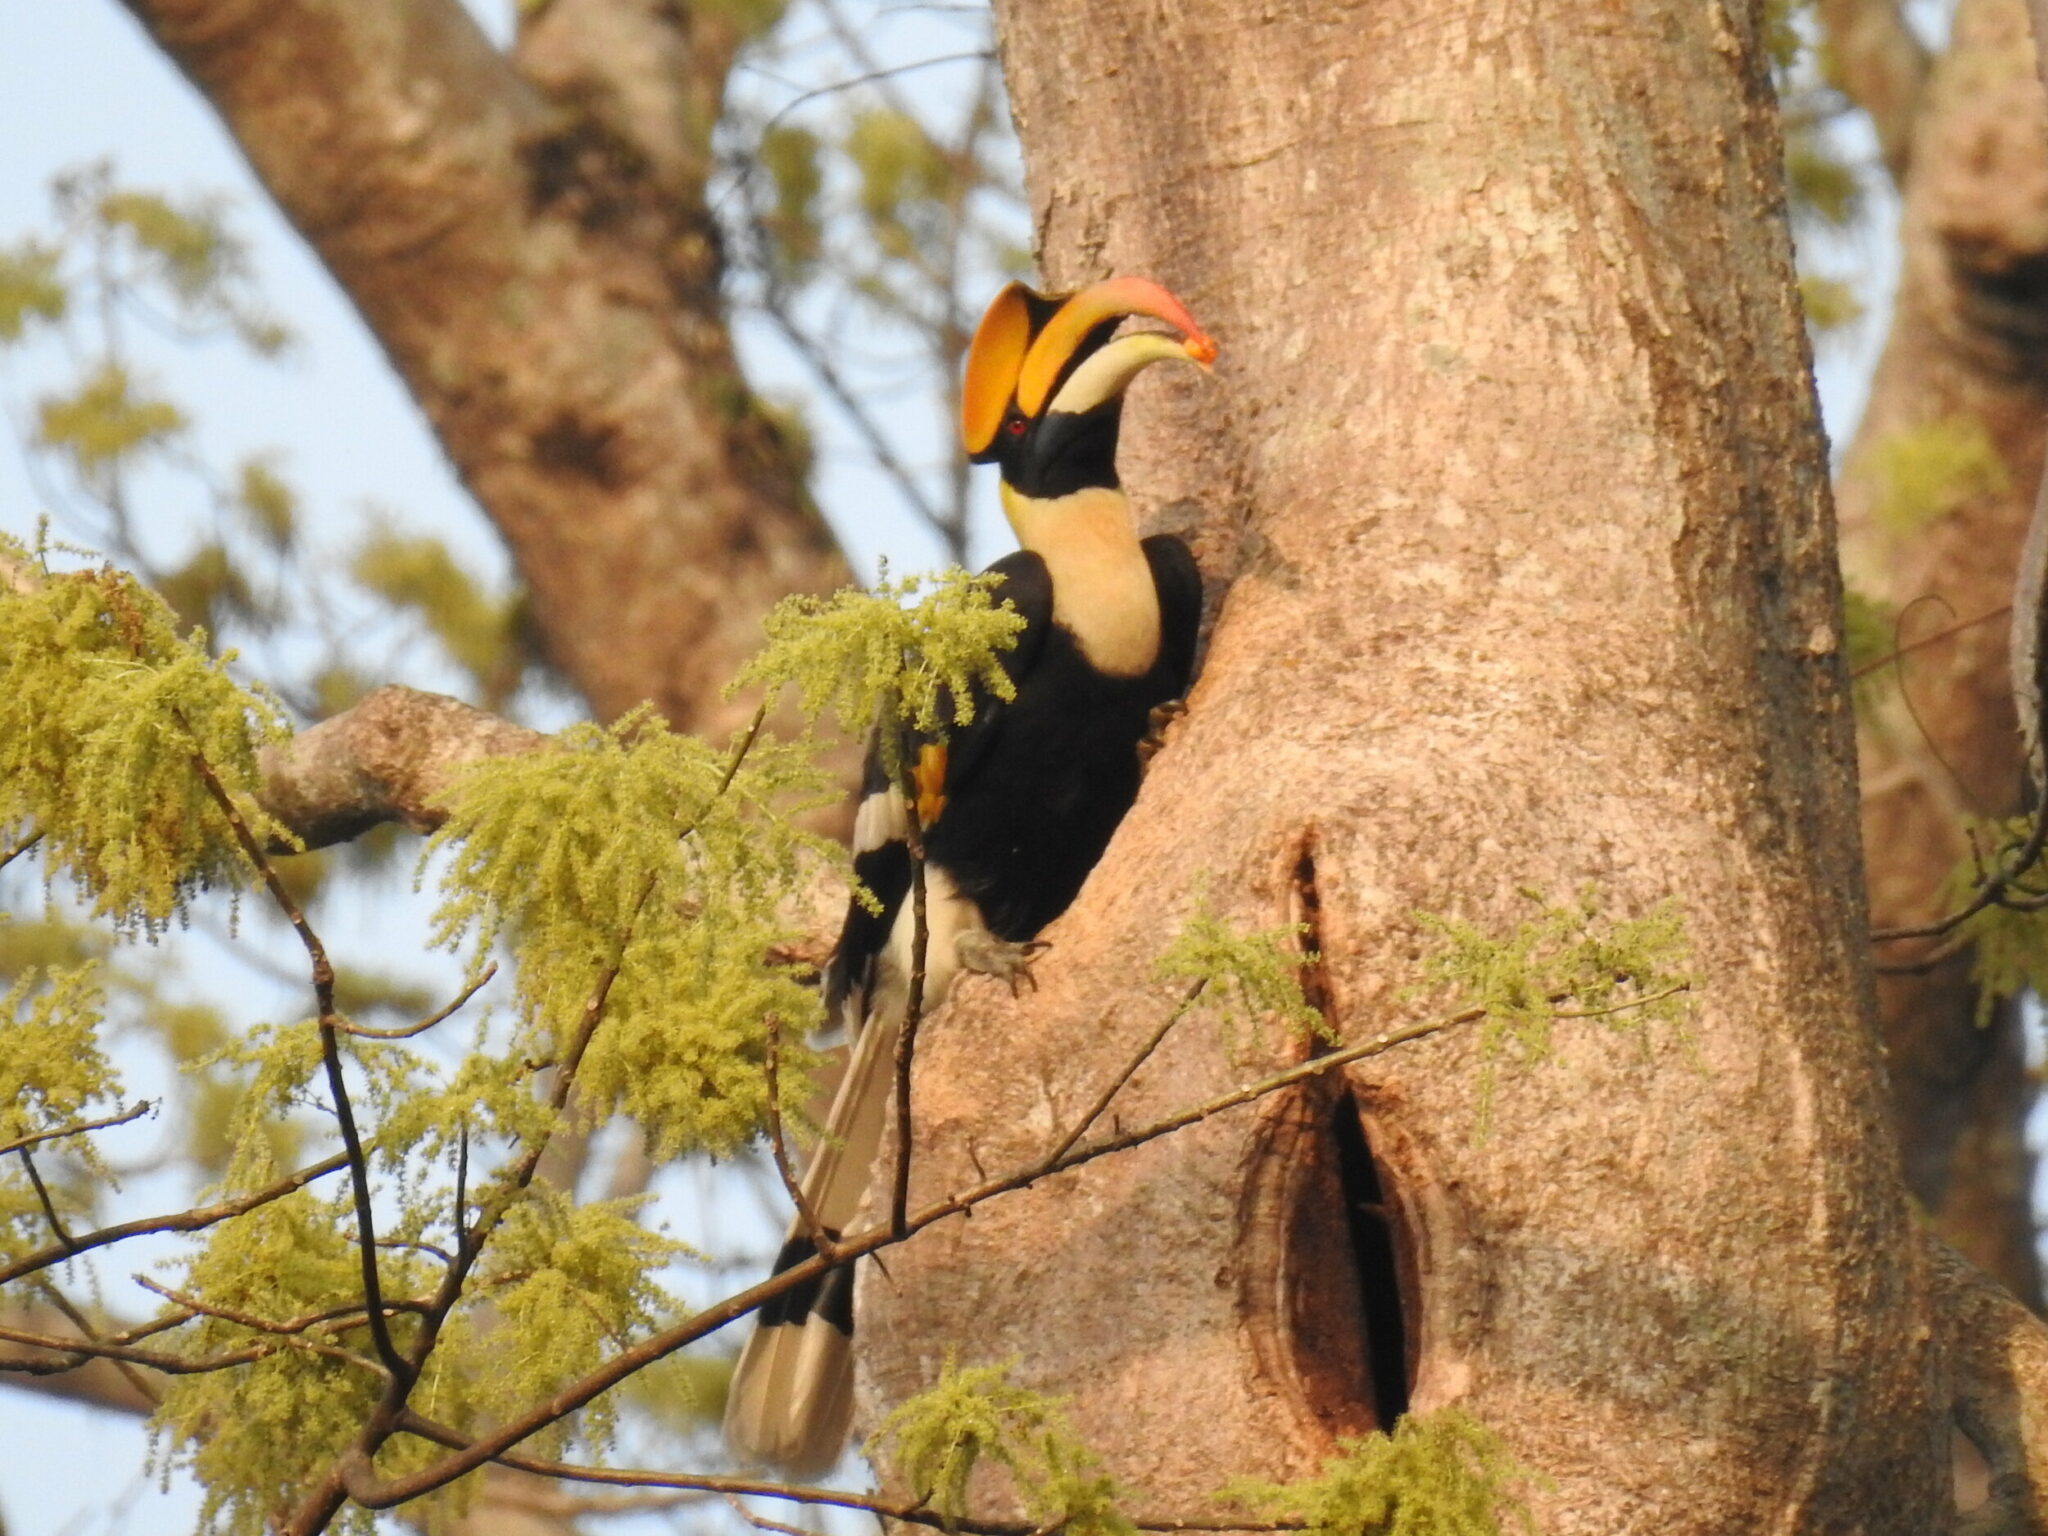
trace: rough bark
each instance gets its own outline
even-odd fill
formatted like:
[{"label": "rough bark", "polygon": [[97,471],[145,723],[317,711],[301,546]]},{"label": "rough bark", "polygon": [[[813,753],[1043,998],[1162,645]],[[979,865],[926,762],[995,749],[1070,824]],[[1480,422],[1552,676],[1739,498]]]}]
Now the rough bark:
[{"label": "rough bark", "polygon": [[[1143,384],[1127,419],[1125,476],[1156,521],[1193,528],[1210,577],[1231,582],[1187,719],[1021,1001],[971,980],[923,1036],[915,1102],[921,1190],[935,1193],[1054,1141],[1170,1003],[1164,988],[1135,985],[1205,878],[1218,907],[1249,924],[1312,919],[1326,1013],[1348,1039],[1414,1017],[1420,908],[1507,930],[1528,911],[1518,885],[1566,896],[1591,881],[1618,912],[1681,899],[1700,983],[1687,1045],[1560,1024],[1554,1061],[1501,1074],[1484,1136],[1480,1042],[1456,1032],[1355,1069],[1348,1079],[1403,1239],[1417,1408],[1462,1403],[1555,1482],[1536,1497],[1544,1531],[1933,1530],[1946,1511],[1948,1416],[1926,1313],[1927,1274],[1899,1180],[1865,961],[1853,769],[1825,467],[1785,234],[1775,112],[1749,11],[1645,0],[1624,8],[1306,4],[1246,14],[1222,0],[1158,9],[1048,0],[1004,10],[1004,52],[1049,276],[1149,271],[1181,293],[1224,347],[1214,383]],[[861,1291],[870,1408],[928,1380],[948,1344],[1070,1394],[1077,1423],[1150,1508],[1192,1509],[1227,1474],[1301,1472],[1371,1411],[1361,1382],[1331,1383],[1303,1310],[1357,1332],[1347,1288],[1303,1279],[1300,1105],[1220,1119],[921,1236]],[[1184,1026],[1116,1103],[1124,1124],[1250,1075],[1199,1021]]]},{"label": "rough bark", "polygon": [[719,297],[721,258],[703,195],[709,134],[736,39],[729,7],[663,5],[644,0],[558,0],[529,23],[515,59],[498,55],[455,0],[124,0],[161,46],[216,107],[272,194],[354,301],[516,558],[550,657],[605,717],[651,697],[679,725],[713,730],[743,717],[718,692],[758,641],[758,616],[784,593],[839,586],[847,573],[782,441],[737,374]]},{"label": "rough bark", "polygon": [[309,850],[356,838],[375,826],[392,822],[416,833],[432,832],[448,814],[441,797],[460,769],[483,758],[538,751],[549,738],[448,697],[394,685],[378,689],[355,706],[263,752],[260,799],[264,809]]},{"label": "rough bark", "polygon": [[[1965,820],[2019,810],[2023,777],[2008,671],[2008,627],[1996,614],[2008,602],[2042,460],[2048,376],[2041,362],[2048,321],[2048,129],[2020,0],[1963,0],[1919,108],[1901,232],[1903,267],[1893,324],[1838,489],[1846,569],[1856,586],[1900,609],[1934,598],[1906,615],[1906,641],[1985,614],[1995,616],[1905,660],[1903,694],[1878,707],[1860,736],[1871,920],[1877,928],[1923,924],[1949,909],[1943,882],[1966,855]],[[1990,1032],[1979,1031],[1967,952],[1923,974],[1885,976],[1879,990],[1909,1185],[1947,1238],[2037,1307],[2042,1301],[2024,1123],[2034,1098],[2012,1009],[2002,1009]],[[1974,493],[1923,528],[1886,526],[1887,450],[1918,428],[1959,421],[1980,423],[2003,469],[2002,487],[1981,478]],[[1892,945],[1880,958],[1909,962],[1916,947]]]}]

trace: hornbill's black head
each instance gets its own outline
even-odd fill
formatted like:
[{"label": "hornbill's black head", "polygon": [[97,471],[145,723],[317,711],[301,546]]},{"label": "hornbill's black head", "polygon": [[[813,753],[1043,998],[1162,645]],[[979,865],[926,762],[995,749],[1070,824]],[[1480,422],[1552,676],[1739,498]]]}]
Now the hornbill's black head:
[{"label": "hornbill's black head", "polygon": [[[983,316],[970,347],[962,393],[962,436],[971,461],[999,463],[1007,488],[1032,500],[1051,500],[1082,489],[1117,486],[1115,458],[1123,392],[1140,371],[1158,360],[1192,361],[1207,369],[1218,349],[1174,295],[1150,280],[1129,277],[1104,281],[1070,295],[1042,295],[1016,282],[1003,289]],[[1131,316],[1157,318],[1177,328],[1179,338],[1147,331],[1112,340],[1120,321]]]}]

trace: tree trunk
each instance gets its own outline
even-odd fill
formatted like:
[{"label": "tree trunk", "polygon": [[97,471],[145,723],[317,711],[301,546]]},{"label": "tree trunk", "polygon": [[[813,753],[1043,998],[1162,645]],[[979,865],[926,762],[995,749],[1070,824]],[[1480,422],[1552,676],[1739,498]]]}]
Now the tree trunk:
[{"label": "tree trunk", "polygon": [[[1165,988],[1136,985],[1206,879],[1216,908],[1249,925],[1310,921],[1327,1016],[1352,1041],[1436,1010],[1402,993],[1418,976],[1420,909],[1507,931],[1530,913],[1519,886],[1566,898],[1590,881],[1613,912],[1682,901],[1698,980],[1688,1035],[1637,1045],[1588,1022],[1558,1024],[1553,1061],[1501,1071],[1484,1133],[1479,1038],[1453,1031],[1352,1070],[1338,1094],[1231,1114],[928,1232],[862,1288],[869,1402],[888,1402],[927,1380],[947,1344],[1072,1396],[1075,1421],[1150,1509],[1193,1514],[1230,1473],[1295,1473],[1384,1412],[1347,1358],[1372,1355],[1329,1209],[1335,1184],[1362,1189],[1353,1104],[1396,1224],[1415,1408],[1462,1403],[1555,1482],[1537,1497],[1544,1531],[1935,1530],[1945,1517],[1948,1419],[1926,1312],[1927,1266],[1903,1197],[1874,1028],[1828,485],[1785,229],[1775,110],[1751,10],[1676,4],[1267,8],[1256,25],[1226,0],[1159,9],[1043,0],[1005,10],[1005,56],[1050,277],[1147,271],[1179,291],[1224,347],[1214,383],[1143,384],[1131,411],[1124,470],[1154,520],[1194,528],[1208,575],[1230,585],[1188,717],[1021,1001],[970,981],[919,1047],[917,1181],[931,1194],[1052,1142],[1171,1005]],[[1116,1101],[1125,1126],[1252,1076],[1196,1017]]]},{"label": "tree trunk", "polygon": [[760,640],[759,616],[785,593],[843,585],[848,573],[778,433],[738,376],[721,304],[722,259],[704,193],[710,134],[737,39],[733,8],[574,0],[533,8],[514,59],[498,55],[455,0],[124,0],[216,109],[275,198],[359,308],[518,563],[549,655],[603,717],[652,698],[676,724],[715,732],[751,712],[721,691]]},{"label": "tree trunk", "polygon": [[[2041,468],[2048,378],[2041,361],[2048,311],[2048,134],[2023,5],[2017,0],[1964,0],[1915,116],[1901,236],[1903,267],[1893,326],[1838,487],[1846,567],[1856,585],[1897,610],[1932,597],[1907,615],[1899,638],[1907,642],[1987,614],[1993,616],[1903,660],[1897,695],[1881,704],[1860,737],[1872,921],[1877,928],[1926,924],[1949,909],[1948,875],[1968,856],[1967,819],[2018,812],[2023,777],[2009,685],[2006,605]],[[2004,1006],[1982,1031],[1967,951],[1926,973],[1883,977],[1879,992],[1909,1186],[1943,1235],[2037,1308],[2042,1300],[2032,1203],[2034,1170],[2023,1132],[2035,1095],[2024,1065],[2016,1009]],[[1902,526],[1896,511],[1902,452],[1929,429],[1983,444],[1991,456],[1973,472],[1964,466],[1939,503]],[[1889,945],[1879,958],[1909,964],[1925,946]]]}]

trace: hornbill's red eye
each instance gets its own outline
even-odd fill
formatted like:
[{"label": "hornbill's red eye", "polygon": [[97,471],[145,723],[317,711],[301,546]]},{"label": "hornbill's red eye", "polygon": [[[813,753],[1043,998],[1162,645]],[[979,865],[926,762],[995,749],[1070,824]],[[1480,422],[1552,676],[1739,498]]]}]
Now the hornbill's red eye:
[{"label": "hornbill's red eye", "polygon": [[1013,437],[1021,436],[1025,432],[1027,423],[1021,415],[1012,414],[1006,418],[1004,425],[1008,434]]}]

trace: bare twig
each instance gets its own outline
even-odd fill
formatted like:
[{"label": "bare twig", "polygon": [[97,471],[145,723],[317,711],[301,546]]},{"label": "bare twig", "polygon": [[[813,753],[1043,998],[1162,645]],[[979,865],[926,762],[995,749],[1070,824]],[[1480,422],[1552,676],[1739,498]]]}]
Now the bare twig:
[{"label": "bare twig", "polygon": [[1191,984],[1181,1000],[1165,1017],[1135,1055],[1105,1088],[1088,1110],[1049,1154],[1056,1160],[1065,1156],[1108,1108],[1110,1104],[1163,1042],[1167,1034],[1190,1010],[1206,987],[1208,978],[1201,978]]},{"label": "bare twig", "polygon": [[120,1114],[101,1119],[34,1133],[4,1144],[0,1144],[0,1156],[19,1151],[23,1152],[43,1142],[74,1136],[129,1123],[153,1111],[156,1106],[153,1101],[142,1100]]},{"label": "bare twig", "polygon": [[27,1146],[16,1149],[36,1194],[47,1223],[60,1245],[70,1252],[77,1252],[76,1245],[57,1214],[53,1201]]},{"label": "bare twig", "polygon": [[830,1254],[833,1245],[804,1192],[801,1181],[796,1177],[788,1152],[779,1098],[780,1019],[771,1017],[768,1023],[768,1035],[764,1066],[767,1120],[771,1153],[780,1178],[797,1211],[800,1223],[815,1252]]},{"label": "bare twig", "polygon": [[[73,1326],[84,1340],[97,1344],[106,1342],[89,1318],[45,1278],[39,1278],[37,1284],[42,1293]],[[132,1363],[120,1360],[110,1360],[113,1367],[136,1394],[154,1406],[161,1404],[161,1393],[155,1384],[147,1380]]]},{"label": "bare twig", "polygon": [[31,851],[40,844],[43,834],[39,831],[32,831],[0,852],[0,869],[4,869],[16,859]]},{"label": "bare twig", "polygon": [[412,1038],[445,1021],[463,1008],[486,985],[496,976],[498,968],[496,962],[490,962],[474,980],[470,981],[452,1001],[434,1014],[414,1024],[390,1029],[380,1029],[359,1025],[337,1015],[335,1023],[339,1032],[355,1037],[388,1041]]},{"label": "bare twig", "polygon": [[1866,662],[1849,673],[1851,681],[1857,681],[1895,663],[1903,657],[1935,645],[1978,626],[2008,615],[2013,611],[2009,603],[1967,619],[1952,623],[1937,631],[1910,642],[1898,645],[1886,654]]},{"label": "bare twig", "polygon": [[911,1115],[911,1073],[916,1041],[924,1011],[929,937],[926,871],[921,823],[914,786],[907,786],[903,797],[911,864],[912,939],[911,968],[904,1012],[895,1044],[894,1085],[896,1136],[893,1163],[890,1228],[899,1238],[906,1235],[913,1134]]},{"label": "bare twig", "polygon": [[0,1268],[0,1286],[75,1256],[141,1235],[200,1231],[286,1197],[318,1179],[341,1170],[348,1164],[345,1155],[339,1153],[288,1175],[252,1193],[210,1205],[123,1222],[74,1237],[69,1245],[49,1245]]},{"label": "bare twig", "polygon": [[[328,1309],[285,1320],[273,1320],[194,1297],[139,1274],[132,1276],[135,1283],[196,1315],[213,1317],[259,1332],[280,1336],[296,1336],[323,1324],[357,1326],[365,1322],[365,1309],[358,1305]],[[387,1312],[424,1312],[426,1303],[417,1299],[386,1301]]]},{"label": "bare twig", "polygon": [[[969,1516],[950,1519],[925,1503],[896,1501],[838,1489],[767,1482],[721,1475],[594,1467],[510,1454],[494,1459],[507,1468],[564,1481],[630,1487],[669,1488],[719,1494],[729,1500],[754,1496],[799,1504],[850,1509],[926,1528],[959,1532],[969,1536],[1029,1536],[1041,1528],[1030,1522],[979,1519]],[[1262,1522],[1241,1520],[1145,1516],[1131,1522],[1140,1531],[1168,1533],[1276,1532],[1305,1529],[1303,1521]],[[403,1427],[409,1433],[453,1449],[461,1447],[462,1435],[421,1416],[409,1414]],[[743,1516],[763,1529],[781,1531],[793,1529],[740,1508]]]}]

